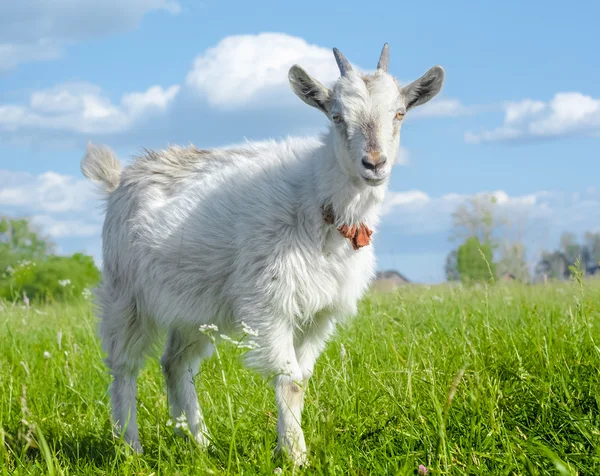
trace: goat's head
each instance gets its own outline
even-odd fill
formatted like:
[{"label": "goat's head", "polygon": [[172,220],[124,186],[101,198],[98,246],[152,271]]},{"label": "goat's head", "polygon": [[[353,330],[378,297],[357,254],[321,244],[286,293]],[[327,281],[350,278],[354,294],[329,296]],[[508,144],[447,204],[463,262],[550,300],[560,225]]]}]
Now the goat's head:
[{"label": "goat's head", "polygon": [[304,102],[323,111],[333,124],[336,156],[343,170],[353,178],[358,178],[368,185],[376,186],[386,182],[398,152],[401,126],[405,114],[414,107],[427,102],[441,90],[444,78],[444,70],[439,66],[433,67],[420,78],[404,87],[400,86],[395,78],[388,73],[389,49],[385,43],[374,75],[362,75],[356,72],[345,57],[337,49],[333,50],[341,75],[331,90],[313,78],[297,65],[292,66],[289,72],[289,78],[292,89]]}]

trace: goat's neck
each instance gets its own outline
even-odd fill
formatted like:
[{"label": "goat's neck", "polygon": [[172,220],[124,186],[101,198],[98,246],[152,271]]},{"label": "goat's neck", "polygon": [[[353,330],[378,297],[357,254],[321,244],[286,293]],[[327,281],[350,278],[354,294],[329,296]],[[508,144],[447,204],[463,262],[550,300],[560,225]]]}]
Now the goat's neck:
[{"label": "goat's neck", "polygon": [[351,177],[343,170],[339,160],[335,154],[331,130],[323,139],[323,145],[314,151],[312,166],[312,189],[313,197],[310,198],[316,206],[330,206],[333,212],[336,225],[346,224],[353,225],[364,223],[371,227],[376,227],[380,214],[381,206],[387,187],[387,183],[377,187],[371,187],[367,185],[358,177]]}]

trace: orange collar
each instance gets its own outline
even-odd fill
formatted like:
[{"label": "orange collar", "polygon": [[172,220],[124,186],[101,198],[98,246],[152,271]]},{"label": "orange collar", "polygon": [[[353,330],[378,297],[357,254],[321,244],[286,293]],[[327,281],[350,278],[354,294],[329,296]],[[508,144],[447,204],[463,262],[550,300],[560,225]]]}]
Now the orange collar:
[{"label": "orange collar", "polygon": [[[362,221],[358,226],[356,225],[351,226],[344,224],[336,228],[341,235],[350,240],[351,243],[354,250],[358,250],[362,247],[370,244],[370,239],[372,232]],[[331,206],[322,207],[322,212],[325,223],[333,225],[335,221],[334,215]]]}]

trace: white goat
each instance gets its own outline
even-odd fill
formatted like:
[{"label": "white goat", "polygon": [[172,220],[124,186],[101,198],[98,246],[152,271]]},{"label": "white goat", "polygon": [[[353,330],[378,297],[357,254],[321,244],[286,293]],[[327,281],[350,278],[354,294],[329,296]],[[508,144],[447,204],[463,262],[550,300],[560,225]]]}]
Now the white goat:
[{"label": "white goat", "polygon": [[212,323],[229,336],[241,331],[242,322],[259,333],[253,338],[258,346],[247,354],[247,363],[274,381],[278,411],[278,448],[289,453],[296,464],[305,464],[307,456],[301,421],[304,393],[316,361],[337,320],[355,313],[358,301],[374,276],[375,258],[369,235],[376,225],[398,147],[403,117],[410,109],[433,98],[442,88],[444,72],[438,65],[404,88],[388,72],[388,45],[384,46],[375,75],[360,75],[337,49],[332,50],[342,74],[330,91],[295,64],[289,71],[290,87],[304,102],[322,111],[332,122],[322,139],[259,143],[237,148],[206,150],[174,147],[164,151],[149,152],[124,169],[109,149],[90,145],[81,165],[84,176],[103,184],[108,194],[103,236],[104,280],[97,294],[102,313],[100,330],[106,361],[114,377],[111,387],[113,418],[132,448],[142,451],[136,421],[136,377],[159,329],[169,330],[162,361],[173,419],[185,414],[189,428],[199,445],[208,445],[209,439],[193,381],[201,361],[212,353],[212,342],[198,327]]}]

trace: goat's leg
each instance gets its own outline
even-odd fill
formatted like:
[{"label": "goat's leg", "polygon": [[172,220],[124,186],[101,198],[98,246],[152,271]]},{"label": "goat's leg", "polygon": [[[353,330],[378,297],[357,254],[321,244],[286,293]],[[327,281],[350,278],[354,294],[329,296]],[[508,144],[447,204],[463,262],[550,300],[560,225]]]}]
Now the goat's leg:
[{"label": "goat's leg", "polygon": [[114,377],[109,389],[113,413],[113,422],[118,432],[123,434],[124,440],[137,452],[142,452],[136,416],[136,380],[154,333],[154,329],[141,319],[137,313],[134,305],[123,305],[118,300],[105,304],[100,330],[103,349],[108,354],[105,361]]},{"label": "goat's leg", "polygon": [[298,361],[303,377],[303,385],[306,392],[309,380],[312,375],[316,361],[323,350],[326,342],[329,337],[333,332],[335,325],[331,316],[326,315],[316,316],[312,326],[307,329],[302,333],[297,334],[295,340],[295,348]]},{"label": "goat's leg", "polygon": [[303,404],[303,394],[304,390],[297,380],[287,375],[280,375],[275,378],[275,389],[278,412],[278,420],[277,424],[278,438],[278,442],[277,451],[284,451],[289,454],[296,465],[305,465],[307,462],[307,450],[304,435],[301,426],[301,416]]},{"label": "goat's leg", "polygon": [[202,447],[207,447],[210,443],[208,432],[199,403],[194,383],[194,378],[198,373],[201,360],[210,356],[213,350],[212,344],[207,336],[196,329],[189,332],[185,332],[178,329],[172,328],[169,333],[165,350],[161,361],[166,382],[169,403],[173,420],[181,419],[184,414],[189,429],[195,440]]},{"label": "goat's leg", "polygon": [[125,372],[113,370],[113,381],[110,387],[111,402],[113,410],[113,423],[118,428],[119,433],[123,433],[124,440],[131,446],[133,450],[139,453],[143,452],[140,440],[136,416],[136,402],[137,370]]},{"label": "goat's leg", "polygon": [[251,323],[251,327],[258,331],[258,337],[254,338],[259,347],[247,355],[248,363],[252,366],[271,376],[275,375],[274,382],[278,415],[277,429],[278,435],[277,451],[282,451],[288,454],[297,465],[304,465],[307,461],[307,452],[305,440],[301,425],[301,417],[303,397],[302,374],[294,349],[294,334],[292,325],[282,320],[276,324],[273,320],[264,322],[264,327],[259,324]]}]

